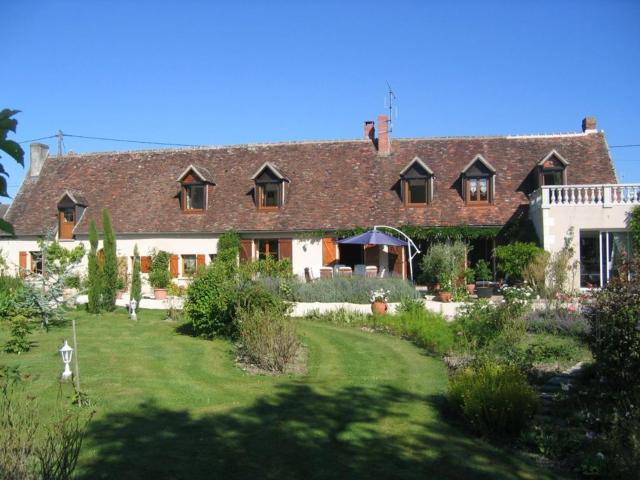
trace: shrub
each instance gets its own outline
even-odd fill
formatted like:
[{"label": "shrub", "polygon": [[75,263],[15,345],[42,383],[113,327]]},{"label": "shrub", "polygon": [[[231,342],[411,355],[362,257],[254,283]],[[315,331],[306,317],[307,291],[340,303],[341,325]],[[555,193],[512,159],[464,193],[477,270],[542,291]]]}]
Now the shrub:
[{"label": "shrub", "polygon": [[167,288],[171,281],[171,275],[169,270],[169,266],[171,255],[170,253],[163,251],[157,251],[152,255],[150,272],[149,277],[149,281],[153,288],[162,289]]},{"label": "shrub", "polygon": [[449,388],[449,400],[454,409],[467,419],[473,428],[480,433],[492,435],[506,434],[515,435],[521,432],[536,411],[538,399],[535,391],[527,382],[526,378],[518,368],[489,361],[466,368],[452,377]]},{"label": "shrub", "polygon": [[522,274],[523,280],[532,287],[537,294],[544,294],[548,268],[550,261],[550,254],[546,251],[542,251],[531,260],[525,267]]},{"label": "shrub", "polygon": [[565,307],[564,308],[556,309],[545,312],[534,311],[525,317],[526,327],[529,332],[557,334],[576,337],[577,338],[585,338],[588,334],[590,330],[590,325],[586,318],[579,311],[572,311]]},{"label": "shrub", "polygon": [[314,321],[326,322],[337,325],[356,326],[370,326],[372,323],[370,314],[350,311],[343,308],[332,310],[322,313],[317,310],[313,310],[306,314],[304,318],[307,320]]},{"label": "shrub", "polygon": [[243,355],[256,365],[265,370],[274,372],[285,373],[289,365],[295,360],[299,347],[295,321],[287,316],[278,308],[250,308],[241,310],[238,316],[238,328],[241,346],[240,350]]},{"label": "shrub", "polygon": [[394,315],[386,315],[373,319],[375,325],[379,327],[382,326],[388,329],[393,333],[408,339],[420,347],[424,348],[430,352],[436,354],[443,354],[450,350],[453,343],[453,334],[447,322],[443,316],[433,312],[429,311],[422,307],[422,309],[413,309]]},{"label": "shrub", "polygon": [[219,236],[217,248],[217,260],[226,261],[237,262],[238,255],[240,248],[240,237],[238,233],[234,231],[228,231]]},{"label": "shrub", "polygon": [[465,303],[459,308],[455,319],[449,326],[458,334],[460,338],[466,345],[472,349],[482,348],[499,335],[501,329],[500,320],[495,304],[487,300],[477,300],[479,301]]},{"label": "shrub", "polygon": [[75,274],[69,276],[65,278],[64,283],[65,288],[74,289],[80,289],[81,285],[81,279],[79,275]]},{"label": "shrub", "polygon": [[388,300],[392,302],[398,302],[405,298],[417,298],[419,294],[411,283],[397,278],[369,278],[357,276],[350,278],[340,277],[319,280],[312,283],[302,283],[292,280],[291,285],[294,299],[301,302],[336,302],[361,303],[370,303],[370,295],[372,291],[383,289],[389,291]]},{"label": "shrub", "polygon": [[103,275],[102,268],[98,259],[97,253],[99,241],[95,220],[92,219],[89,224],[89,235],[90,249],[88,257],[88,297],[87,310],[91,313],[99,313],[102,306],[102,289]]},{"label": "shrub", "polygon": [[134,245],[133,260],[133,268],[131,280],[130,293],[130,299],[134,299],[139,307],[142,296],[141,289],[141,262],[138,248],[137,244]]},{"label": "shrub", "polygon": [[456,286],[456,281],[460,278],[464,271],[466,256],[469,247],[464,242],[458,241],[451,243],[440,243],[432,245],[421,260],[422,275],[421,280],[428,283],[434,283],[438,282],[443,290],[450,291]]},{"label": "shrub", "polygon": [[628,227],[631,237],[632,245],[632,249],[636,254],[640,254],[640,206],[636,205],[631,211],[628,216]]},{"label": "shrub", "polygon": [[112,311],[115,309],[118,286],[118,265],[116,239],[108,209],[102,209],[103,240],[104,261],[103,270],[102,297],[103,308],[108,311]]},{"label": "shrub", "polygon": [[[640,285],[635,277],[629,281],[623,273],[621,278],[613,279],[600,293],[596,294],[594,306],[586,313],[591,329],[588,339],[588,343],[596,361],[596,365],[608,384],[614,389],[622,391],[632,391],[640,387]],[[639,272],[636,265],[633,272]]]},{"label": "shrub", "polygon": [[492,273],[488,262],[483,259],[479,259],[474,268],[475,272],[475,276],[477,280],[482,281],[490,281],[492,278]]},{"label": "shrub", "polygon": [[538,255],[542,255],[545,250],[532,243],[515,242],[508,245],[502,245],[495,248],[495,255],[498,262],[498,269],[508,277],[512,281],[517,282],[522,281],[525,269]]},{"label": "shrub", "polygon": [[21,313],[14,313],[10,321],[10,339],[5,344],[4,351],[8,353],[20,354],[29,351],[31,347],[31,343],[27,338],[32,330],[29,320]]}]

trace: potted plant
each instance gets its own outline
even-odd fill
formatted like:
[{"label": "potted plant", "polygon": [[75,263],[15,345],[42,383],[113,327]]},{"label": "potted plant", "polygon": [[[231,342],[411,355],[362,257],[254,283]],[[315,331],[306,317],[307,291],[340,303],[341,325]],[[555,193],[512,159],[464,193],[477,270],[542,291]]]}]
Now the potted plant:
[{"label": "potted plant", "polygon": [[122,277],[118,276],[116,284],[117,293],[117,297],[118,299],[122,299],[124,293],[125,293],[126,289],[126,285],[124,280]]},{"label": "potted plant", "polygon": [[487,261],[485,260],[479,260],[475,266],[476,286],[476,291],[478,298],[490,298],[493,293],[493,286],[491,282],[490,282],[492,274]]},{"label": "potted plant", "polygon": [[453,295],[452,291],[453,289],[453,277],[449,271],[443,271],[438,275],[438,279],[440,287],[438,294],[439,298],[441,302],[447,303],[451,302]]},{"label": "potted plant", "polygon": [[163,300],[167,298],[167,288],[171,282],[171,276],[169,270],[170,254],[164,251],[160,251],[152,255],[150,272],[149,277],[149,281],[154,290],[154,297],[158,300]]},{"label": "potted plant", "polygon": [[390,291],[382,289],[372,291],[370,296],[371,306],[372,313],[380,315],[385,314],[388,310],[387,298]]},{"label": "potted plant", "polygon": [[469,295],[473,295],[475,292],[476,285],[475,284],[475,279],[476,275],[475,271],[471,268],[467,268],[464,272],[464,275],[466,286],[467,291]]}]

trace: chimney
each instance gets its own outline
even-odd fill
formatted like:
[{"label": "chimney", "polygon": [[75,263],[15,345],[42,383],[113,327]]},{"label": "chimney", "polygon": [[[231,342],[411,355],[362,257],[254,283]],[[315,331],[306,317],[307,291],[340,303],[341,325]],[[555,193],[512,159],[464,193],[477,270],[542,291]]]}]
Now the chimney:
[{"label": "chimney", "polygon": [[369,120],[364,122],[364,137],[369,139],[373,141],[375,137],[375,130],[374,121]]},{"label": "chimney", "polygon": [[582,121],[582,131],[585,133],[593,133],[597,132],[597,127],[596,118],[594,117],[585,117]]},{"label": "chimney", "polygon": [[48,145],[40,143],[31,143],[30,146],[30,159],[29,176],[39,176],[45,161],[48,155],[49,147]]},{"label": "chimney", "polygon": [[390,123],[388,115],[378,115],[378,155],[389,155],[391,152],[391,145],[389,135],[389,129]]}]

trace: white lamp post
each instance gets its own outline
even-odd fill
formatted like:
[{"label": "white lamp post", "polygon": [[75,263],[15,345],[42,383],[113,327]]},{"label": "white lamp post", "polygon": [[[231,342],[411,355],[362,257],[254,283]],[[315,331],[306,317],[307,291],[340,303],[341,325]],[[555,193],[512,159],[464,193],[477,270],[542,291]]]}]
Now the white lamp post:
[{"label": "white lamp post", "polygon": [[72,376],[72,372],[69,366],[73,355],[73,348],[68,345],[67,340],[65,340],[62,347],[59,351],[61,355],[64,366],[64,370],[62,374],[62,380],[68,380]]},{"label": "white lamp post", "polygon": [[133,320],[137,320],[137,317],[135,309],[136,309],[137,303],[135,299],[131,299],[130,304],[130,319]]}]

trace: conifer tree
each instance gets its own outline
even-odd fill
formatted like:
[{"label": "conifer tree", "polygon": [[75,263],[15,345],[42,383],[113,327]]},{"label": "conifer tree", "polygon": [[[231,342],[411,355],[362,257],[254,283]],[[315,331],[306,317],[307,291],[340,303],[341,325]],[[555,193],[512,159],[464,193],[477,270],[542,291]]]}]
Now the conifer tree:
[{"label": "conifer tree", "polygon": [[116,250],[116,241],[115,234],[113,230],[110,216],[107,209],[102,209],[103,237],[104,262],[103,269],[102,302],[103,308],[108,311],[114,311],[118,287],[118,262]]},{"label": "conifer tree", "polygon": [[88,280],[89,284],[88,293],[88,301],[87,308],[90,313],[99,313],[101,308],[102,300],[102,269],[98,259],[97,253],[99,242],[95,220],[91,219],[89,226],[89,233],[90,251],[88,257]]},{"label": "conifer tree", "polygon": [[135,300],[138,306],[139,306],[141,298],[141,278],[140,274],[141,266],[141,262],[138,249],[137,244],[134,247],[133,266],[130,295],[130,298]]}]

